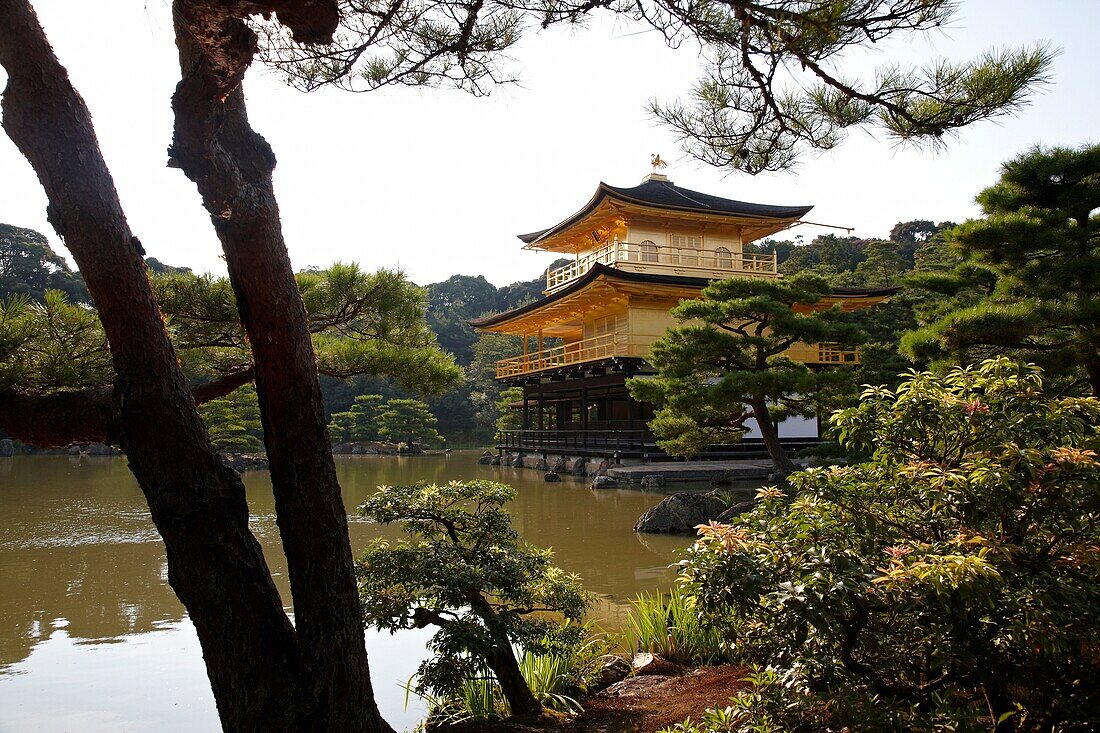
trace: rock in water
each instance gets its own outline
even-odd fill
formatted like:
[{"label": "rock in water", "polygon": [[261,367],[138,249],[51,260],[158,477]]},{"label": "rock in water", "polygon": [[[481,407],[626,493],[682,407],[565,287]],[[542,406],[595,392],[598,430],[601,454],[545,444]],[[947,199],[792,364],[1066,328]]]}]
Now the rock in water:
[{"label": "rock in water", "polygon": [[558,457],[555,461],[550,468],[551,472],[556,473],[563,473],[567,471],[567,466],[566,461],[564,457]]},{"label": "rock in water", "polygon": [[118,451],[114,448],[103,443],[91,443],[86,446],[84,450],[84,454],[91,456],[112,456],[118,454]]},{"label": "rock in water", "polygon": [[695,525],[704,524],[720,516],[727,506],[723,500],[711,494],[703,493],[677,493],[666,497],[642,516],[634,526],[634,530],[639,532],[662,533],[693,534]]},{"label": "rock in water", "polygon": [[582,457],[578,457],[573,463],[570,472],[575,476],[586,476],[586,460]]},{"label": "rock in water", "polygon": [[0,457],[11,457],[15,454],[14,442],[10,439],[2,439],[0,442]]},{"label": "rock in water", "polygon": [[550,472],[545,474],[544,481],[549,482],[562,482],[561,476],[554,472]]},{"label": "rock in water", "polygon": [[589,488],[596,489],[612,489],[618,487],[618,482],[615,478],[604,475],[597,475],[592,481]]},{"label": "rock in water", "polygon": [[487,450],[480,456],[477,462],[480,465],[489,465],[493,462],[494,454]]},{"label": "rock in water", "polygon": [[549,470],[549,467],[545,458],[540,457],[536,462],[534,466],[534,470],[544,471],[544,472]]},{"label": "rock in water", "polygon": [[666,482],[665,477],[657,474],[647,475],[642,478],[640,482],[643,487],[647,489],[656,489],[664,486]]}]

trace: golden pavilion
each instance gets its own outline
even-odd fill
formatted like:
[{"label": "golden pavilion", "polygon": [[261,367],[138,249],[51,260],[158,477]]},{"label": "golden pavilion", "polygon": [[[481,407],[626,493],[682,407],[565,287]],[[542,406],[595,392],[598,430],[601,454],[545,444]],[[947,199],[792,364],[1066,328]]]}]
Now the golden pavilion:
[{"label": "golden pavilion", "polygon": [[[498,435],[498,449],[512,454],[571,455],[589,458],[658,459],[664,456],[645,425],[653,415],[653,406],[631,399],[624,380],[654,371],[645,361],[650,345],[676,323],[669,311],[682,300],[696,298],[709,281],[734,277],[779,278],[776,255],[744,251],[747,244],[797,225],[812,207],[765,205],[717,197],[677,186],[663,174],[653,173],[637,186],[626,188],[600,183],[594,195],[578,212],[549,228],[518,236],[526,249],[559,253],[570,258],[569,264],[547,271],[545,297],[515,309],[469,321],[477,330],[520,336],[523,353],[496,363],[496,377],[509,385],[523,387],[522,429]],[[805,363],[821,366],[858,363],[858,352],[825,343],[796,345],[787,354]],[[829,307],[838,302],[848,311],[885,301],[896,289],[840,288],[816,307]],[[816,442],[820,431],[815,421],[810,425],[781,425],[781,437],[789,441]],[[754,449],[751,432],[742,445],[713,450],[713,456],[745,455]]]}]

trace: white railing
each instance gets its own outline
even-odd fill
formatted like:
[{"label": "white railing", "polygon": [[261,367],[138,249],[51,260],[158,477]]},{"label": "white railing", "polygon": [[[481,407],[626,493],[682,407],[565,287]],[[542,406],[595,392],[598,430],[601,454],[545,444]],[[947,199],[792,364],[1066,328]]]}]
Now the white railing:
[{"label": "white railing", "polygon": [[649,347],[632,342],[628,334],[622,333],[607,333],[590,338],[498,361],[496,365],[496,375],[498,379],[517,376],[548,369],[613,357],[645,356]]},{"label": "white railing", "polygon": [[650,266],[688,271],[699,271],[690,274],[705,276],[705,271],[735,274],[777,274],[777,259],[775,253],[766,254],[723,252],[674,247],[649,243],[635,243],[614,241],[578,258],[567,265],[547,272],[547,293],[564,286],[588,272],[596,263],[613,266],[619,263],[629,263],[643,267]]}]

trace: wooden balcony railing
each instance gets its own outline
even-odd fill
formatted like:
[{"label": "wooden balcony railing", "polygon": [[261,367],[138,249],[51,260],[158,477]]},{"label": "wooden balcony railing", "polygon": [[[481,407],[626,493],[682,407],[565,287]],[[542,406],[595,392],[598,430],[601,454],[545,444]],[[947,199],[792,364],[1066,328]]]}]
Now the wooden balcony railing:
[{"label": "wooden balcony railing", "polygon": [[[501,379],[519,376],[556,368],[614,357],[646,357],[650,345],[640,343],[624,333],[609,333],[498,361],[496,365],[496,378]],[[834,343],[796,344],[785,352],[791,359],[813,365],[855,365],[860,363],[859,352],[857,348],[846,348]]]},{"label": "wooden balcony railing", "polygon": [[496,377],[499,379],[518,376],[540,371],[613,357],[642,357],[647,353],[648,347],[632,341],[627,333],[609,333],[498,361],[496,365]]},{"label": "wooden balcony railing", "polygon": [[659,269],[682,270],[696,276],[706,276],[708,272],[733,275],[742,274],[758,274],[775,275],[778,271],[776,254],[735,253],[674,247],[649,243],[642,244],[615,241],[584,255],[567,265],[547,272],[547,293],[557,290],[585,274],[596,264],[615,266],[626,263],[643,268],[650,266]]},{"label": "wooden balcony railing", "polygon": [[786,355],[794,360],[809,364],[855,365],[860,363],[858,348],[847,348],[835,343],[819,343],[817,344],[797,344],[786,350]]}]

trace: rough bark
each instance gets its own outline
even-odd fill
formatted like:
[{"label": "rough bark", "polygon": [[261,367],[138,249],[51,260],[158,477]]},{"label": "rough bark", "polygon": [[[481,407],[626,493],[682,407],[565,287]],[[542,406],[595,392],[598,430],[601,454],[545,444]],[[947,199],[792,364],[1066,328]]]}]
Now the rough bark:
[{"label": "rough bark", "polygon": [[120,440],[116,413],[114,409],[112,387],[104,387],[96,389],[48,394],[13,389],[0,391],[0,429],[25,443],[42,447],[61,447],[76,443],[88,443],[99,442],[116,445]]},{"label": "rough bark", "polygon": [[[16,389],[0,390],[0,429],[28,444],[43,447],[61,447],[76,443],[88,443],[99,442],[114,445],[121,443],[118,421],[120,417],[113,399],[113,390],[110,386],[69,392],[43,393]],[[226,374],[219,378],[195,387],[192,391],[192,398],[197,406],[226,395],[253,380],[253,370],[250,366]]]},{"label": "rough bark", "polygon": [[528,684],[523,676],[512,648],[506,644],[490,655],[487,661],[495,676],[508,703],[513,715],[530,715],[540,713],[542,709],[541,705],[532,693]]},{"label": "rough bark", "polygon": [[224,466],[208,439],[164,325],[146,271],[142,248],[130,231],[92,127],[90,113],[55,56],[34,13],[25,0],[0,0],[0,63],[9,75],[3,98],[3,127],[38,174],[49,201],[48,218],[78,263],[103,323],[116,373],[112,409],[118,412],[118,435],[167,549],[169,582],[186,607],[198,633],[222,722],[227,730],[307,730],[296,715],[297,656],[294,635],[256,539],[250,534],[244,488],[236,474]]},{"label": "rough bark", "polygon": [[751,401],[754,417],[760,430],[763,441],[775,466],[777,474],[781,477],[786,477],[797,470],[779,439],[777,426],[769,410],[766,397],[757,395]]},{"label": "rough bark", "polygon": [[[256,37],[229,3],[176,0],[173,13],[183,75],[172,100],[176,124],[170,158],[196,185],[221,240],[242,323],[249,336],[279,527],[292,590],[305,699],[312,707],[311,728],[319,730],[366,731],[389,730],[377,711],[371,687],[346,517],[328,438],[308,318],[298,290],[283,237],[278,206],[271,180],[276,159],[268,145],[249,125],[241,82],[256,49]],[[293,2],[279,10],[281,21]]]}]

